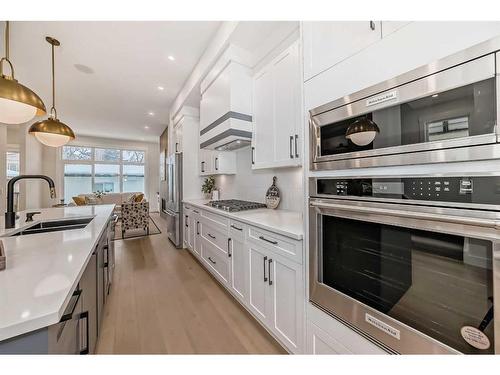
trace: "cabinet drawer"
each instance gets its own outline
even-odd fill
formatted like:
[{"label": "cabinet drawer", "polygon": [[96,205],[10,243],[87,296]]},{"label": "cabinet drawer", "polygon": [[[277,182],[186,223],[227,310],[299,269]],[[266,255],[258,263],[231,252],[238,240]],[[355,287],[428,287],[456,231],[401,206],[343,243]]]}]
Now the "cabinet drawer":
[{"label": "cabinet drawer", "polygon": [[264,247],[288,258],[293,260],[298,263],[303,263],[302,250],[302,242],[298,241],[270,232],[254,227],[249,227],[248,234],[248,239],[262,247]]},{"label": "cabinet drawer", "polygon": [[227,231],[221,231],[217,226],[212,224],[212,223],[205,220],[202,222],[201,229],[201,233],[203,238],[215,246],[219,250],[227,255],[228,240]]},{"label": "cabinet drawer", "polygon": [[244,239],[247,230],[247,226],[244,224],[240,222],[234,220],[230,220],[229,229],[229,233],[231,238],[235,238]]},{"label": "cabinet drawer", "polygon": [[229,226],[229,219],[224,217],[207,211],[201,210],[200,209],[201,215],[204,219],[203,222],[207,222],[210,224],[214,227],[220,229],[218,230],[226,231]]},{"label": "cabinet drawer", "polygon": [[225,283],[229,282],[228,281],[229,275],[229,262],[227,256],[219,251],[213,244],[206,240],[207,239],[202,238],[201,243],[201,251],[202,257],[205,263],[211,271]]}]

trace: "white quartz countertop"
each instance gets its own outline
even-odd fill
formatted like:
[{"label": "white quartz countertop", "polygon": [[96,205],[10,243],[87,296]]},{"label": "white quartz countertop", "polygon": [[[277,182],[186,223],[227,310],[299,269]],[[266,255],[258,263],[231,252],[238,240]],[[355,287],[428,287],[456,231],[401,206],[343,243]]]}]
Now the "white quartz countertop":
[{"label": "white quartz countertop", "polygon": [[[0,341],[57,323],[61,318],[100,237],[104,233],[109,219],[114,209],[114,205],[97,205],[31,210],[19,212],[20,217],[14,229],[4,229],[0,229],[0,237],[42,221],[65,219],[80,217],[95,217],[85,228],[53,232],[0,238],[6,251],[6,269],[0,272]],[[40,215],[35,215],[33,222],[25,223],[25,213],[35,211],[42,211]]]},{"label": "white quartz countertop", "polygon": [[255,209],[237,212],[227,212],[220,209],[204,205],[210,200],[195,200],[185,199],[183,203],[190,205],[227,217],[276,233],[298,240],[303,240],[303,214],[294,211],[262,208],[263,209]]}]

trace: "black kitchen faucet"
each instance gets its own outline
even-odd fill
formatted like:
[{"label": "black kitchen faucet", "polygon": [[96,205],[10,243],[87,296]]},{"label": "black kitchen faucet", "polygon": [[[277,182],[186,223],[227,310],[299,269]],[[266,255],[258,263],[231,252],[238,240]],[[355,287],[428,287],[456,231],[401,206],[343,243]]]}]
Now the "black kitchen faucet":
[{"label": "black kitchen faucet", "polygon": [[43,175],[19,175],[9,180],[7,188],[7,210],[5,213],[5,228],[14,228],[15,226],[16,214],[14,210],[14,186],[17,181],[24,179],[40,179],[45,180],[49,184],[50,192],[50,196],[52,199],[56,198],[55,186],[54,182],[50,177]]}]

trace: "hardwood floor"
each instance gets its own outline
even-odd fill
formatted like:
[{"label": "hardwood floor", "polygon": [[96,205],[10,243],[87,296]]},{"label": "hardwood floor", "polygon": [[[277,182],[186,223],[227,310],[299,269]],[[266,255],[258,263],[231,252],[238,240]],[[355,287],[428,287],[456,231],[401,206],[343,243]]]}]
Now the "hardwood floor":
[{"label": "hardwood floor", "polygon": [[271,354],[281,354],[286,352],[223,287],[218,284],[188,251],[175,249],[168,240],[166,234],[165,221],[157,214],[151,215],[163,233],[157,235],[116,241],[116,263],[114,281],[105,309],[105,313],[96,352],[100,354]]}]

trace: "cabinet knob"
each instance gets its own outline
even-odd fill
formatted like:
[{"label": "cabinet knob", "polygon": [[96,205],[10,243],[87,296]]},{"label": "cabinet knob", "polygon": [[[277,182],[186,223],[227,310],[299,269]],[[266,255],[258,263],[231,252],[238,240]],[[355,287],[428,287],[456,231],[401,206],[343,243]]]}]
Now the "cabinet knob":
[{"label": "cabinet knob", "polygon": [[375,30],[376,26],[374,21],[370,21],[369,26],[370,24],[370,28],[371,30]]}]

